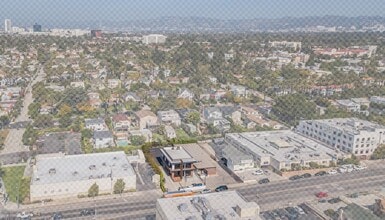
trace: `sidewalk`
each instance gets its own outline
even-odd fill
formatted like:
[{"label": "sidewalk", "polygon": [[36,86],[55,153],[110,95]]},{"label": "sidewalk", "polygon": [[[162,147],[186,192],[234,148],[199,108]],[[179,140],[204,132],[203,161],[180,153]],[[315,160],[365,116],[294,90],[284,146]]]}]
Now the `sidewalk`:
[{"label": "sidewalk", "polygon": [[[156,189],[153,190],[134,192],[125,193],[121,195],[117,194],[108,195],[100,196],[94,198],[90,197],[80,198],[70,198],[58,200],[56,200],[49,202],[44,203],[45,208],[46,207],[58,205],[67,205],[77,203],[84,203],[96,201],[96,202],[105,200],[110,199],[120,198],[139,197],[144,197],[150,193],[156,195],[160,198],[163,194],[160,190]],[[8,202],[6,206],[4,208],[7,210],[11,211],[15,211],[23,209],[27,209],[40,208],[42,207],[42,202],[25,205],[20,204],[20,207],[18,208],[16,203],[10,202]]]}]

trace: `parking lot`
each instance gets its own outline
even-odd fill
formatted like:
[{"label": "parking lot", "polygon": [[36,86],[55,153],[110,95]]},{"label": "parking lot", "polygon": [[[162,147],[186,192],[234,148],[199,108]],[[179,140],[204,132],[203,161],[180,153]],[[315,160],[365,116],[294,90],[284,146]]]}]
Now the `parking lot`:
[{"label": "parking lot", "polygon": [[[155,173],[154,172],[150,166],[146,163],[142,164],[138,164],[138,170],[135,169],[138,177],[137,180],[137,191],[151,190],[156,188],[156,186],[153,182],[152,184],[152,178]],[[140,179],[139,177],[140,174]],[[136,166],[135,164],[134,166]]]},{"label": "parking lot", "polygon": [[305,204],[299,204],[301,205],[288,207],[273,210],[260,213],[260,215],[261,219],[268,220],[274,220],[278,219],[287,220],[320,220],[323,218],[318,217],[310,207]]},{"label": "parking lot", "polygon": [[[268,169],[262,168],[263,169],[256,168],[254,169],[242,171],[234,172],[244,183],[254,183],[259,181],[262,179],[268,178],[270,182],[278,181],[288,179],[275,173]],[[256,173],[257,170],[262,170],[263,172],[263,174]]]}]

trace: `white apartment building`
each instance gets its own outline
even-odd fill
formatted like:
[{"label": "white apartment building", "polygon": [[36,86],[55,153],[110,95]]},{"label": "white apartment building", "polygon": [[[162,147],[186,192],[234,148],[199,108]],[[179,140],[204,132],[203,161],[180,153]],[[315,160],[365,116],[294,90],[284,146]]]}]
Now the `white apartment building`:
[{"label": "white apartment building", "polygon": [[355,118],[338,118],[334,119],[314,120],[304,120],[300,122],[296,129],[298,133],[299,133],[322,142],[335,149],[341,150],[345,152],[351,153],[364,159],[369,157],[379,145],[385,143],[385,127],[371,122],[362,120]]},{"label": "white apartment building", "polygon": [[158,117],[160,122],[166,124],[172,124],[176,126],[180,126],[181,124],[181,119],[178,113],[174,110],[170,110],[166,111],[158,111]]},{"label": "white apartment building", "polygon": [[142,43],[147,44],[160,44],[165,43],[165,42],[167,38],[166,36],[158,34],[149,34],[151,35],[146,35],[142,37]]},{"label": "white apartment building", "polygon": [[30,195],[31,201],[37,201],[49,199],[75,198],[79,195],[87,195],[90,187],[95,183],[99,186],[99,194],[106,193],[112,193],[115,182],[119,179],[123,179],[125,183],[125,190],[136,190],[136,175],[127,157],[123,151],[119,152],[97,153],[92,154],[72,155],[57,154],[53,155],[38,155],[36,158],[36,163],[33,167],[33,172],[30,187]]},{"label": "white apartment building", "polygon": [[7,33],[11,33],[12,31],[12,23],[10,19],[5,19],[4,24],[4,31]]}]

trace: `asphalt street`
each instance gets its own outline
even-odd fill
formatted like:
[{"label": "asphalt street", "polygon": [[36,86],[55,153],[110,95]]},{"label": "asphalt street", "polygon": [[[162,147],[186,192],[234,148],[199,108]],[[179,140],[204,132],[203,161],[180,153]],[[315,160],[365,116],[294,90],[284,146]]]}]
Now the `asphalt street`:
[{"label": "asphalt street", "polygon": [[[272,209],[312,200],[316,200],[315,194],[321,191],[327,192],[330,197],[342,195],[349,193],[378,189],[385,186],[385,169],[379,168],[377,169],[365,170],[357,172],[308,178],[295,181],[284,181],[266,184],[245,186],[234,188],[230,188],[230,190],[237,190],[246,200],[257,202],[261,207],[261,211]],[[32,209],[28,209],[22,210],[28,212],[35,211],[43,213],[40,217],[35,217],[32,219],[46,219],[53,215],[54,212],[62,212],[65,219],[80,219],[80,211],[87,208],[96,209],[97,218],[104,219],[149,219],[154,216],[156,200],[160,195],[143,192],[144,196],[130,197],[101,200],[96,200],[93,202],[81,202],[64,205],[54,205],[46,204],[45,206]],[[15,216],[17,212],[13,212],[10,216]]]},{"label": "asphalt street", "polygon": [[[25,147],[22,142],[22,138],[24,131],[25,133],[25,128],[21,128],[13,129],[11,128],[9,133],[4,143],[4,148],[0,153],[1,154],[8,154],[12,153],[29,151],[28,147]],[[40,69],[36,77],[27,87],[25,91],[25,94],[23,102],[23,107],[22,107],[20,115],[15,119],[15,123],[31,121],[28,117],[28,106],[33,102],[32,91],[32,86],[36,84],[36,83],[44,80],[45,74],[42,67]]]}]

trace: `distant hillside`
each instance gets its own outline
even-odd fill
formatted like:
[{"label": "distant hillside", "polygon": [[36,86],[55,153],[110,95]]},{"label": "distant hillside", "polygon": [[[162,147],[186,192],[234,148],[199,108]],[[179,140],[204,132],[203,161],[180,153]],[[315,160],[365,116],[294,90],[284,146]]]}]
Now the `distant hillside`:
[{"label": "distant hillside", "polygon": [[69,28],[100,28],[106,30],[121,30],[138,32],[136,31],[163,32],[239,32],[262,31],[290,30],[298,28],[307,28],[319,26],[346,28],[350,28],[353,26],[357,29],[367,26],[385,25],[385,17],[375,16],[344,17],[342,16],[324,16],[320,17],[302,17],[298,18],[292,17],[288,17],[277,19],[255,19],[233,20],[226,20],[198,17],[162,17],[157,19],[126,21],[91,21],[79,23],[63,23],[55,22],[49,25],[51,27],[57,27],[59,26]]}]

